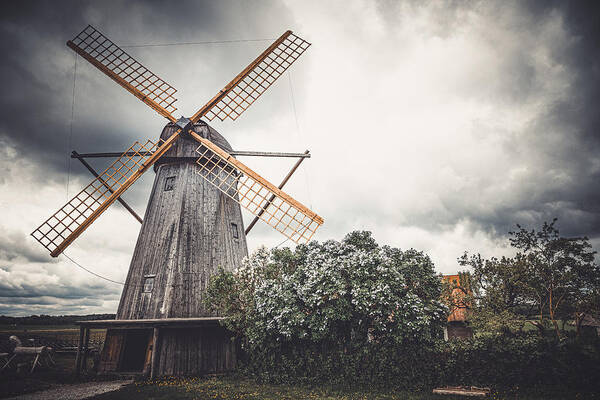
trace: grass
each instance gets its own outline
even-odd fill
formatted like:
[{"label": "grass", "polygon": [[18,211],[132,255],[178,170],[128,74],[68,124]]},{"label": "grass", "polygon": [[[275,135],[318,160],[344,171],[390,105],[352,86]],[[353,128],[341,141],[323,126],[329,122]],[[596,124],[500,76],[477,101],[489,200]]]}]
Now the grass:
[{"label": "grass", "polygon": [[[335,400],[452,400],[464,399],[466,397],[433,395],[430,391],[421,392],[399,391],[384,391],[365,388],[353,390],[336,388],[325,386],[312,387],[299,385],[279,385],[259,384],[250,379],[232,376],[192,378],[174,378],[152,381],[139,382],[124,388],[118,391],[93,397],[94,400],[115,400],[119,399],[136,400],[146,399],[157,400],[200,400],[209,399],[232,400],[273,400],[277,399],[290,400],[320,399]],[[504,399],[535,400],[547,400],[570,399],[585,400],[598,398],[574,393],[536,394],[525,394],[519,393],[517,398],[515,394],[510,395],[492,394],[489,399],[500,400]]]},{"label": "grass", "polygon": [[[126,387],[118,391],[94,397],[97,400],[115,400],[119,399],[136,400],[148,399],[157,400],[187,400],[196,399],[245,400],[298,399],[357,400],[361,399],[378,400],[457,400],[465,397],[433,395],[430,390],[421,392],[401,391],[386,391],[367,388],[357,389],[338,388],[329,386],[279,385],[259,384],[252,380],[237,376],[221,376],[217,377],[174,379],[176,378],[140,382]],[[18,374],[13,370],[7,370],[0,374],[0,398],[46,389],[60,384],[80,382],[87,379],[96,379],[91,377],[77,379],[73,376],[74,354],[56,354],[57,367],[52,369],[38,368],[32,376],[26,372]],[[71,325],[36,325],[18,326],[0,325],[0,336],[21,333],[25,337],[31,335],[35,337],[78,338],[79,330],[77,326]],[[541,392],[531,391],[510,395],[494,394],[488,398],[496,400],[512,399],[527,400],[561,400],[568,399],[585,400],[600,399],[600,395],[580,394],[572,392],[558,392],[554,389],[547,388]],[[104,330],[94,330],[99,334],[103,334]]]},{"label": "grass", "polygon": [[[317,399],[338,400],[451,400],[467,399],[465,397],[433,395],[430,390],[420,392],[385,390],[366,388],[351,389],[327,386],[285,385],[260,384],[250,379],[236,375],[224,376],[181,378],[170,378],[158,380],[137,382],[118,391],[97,396],[93,400],[201,400],[208,399],[231,400],[272,400],[276,399],[313,400]],[[0,398],[42,390],[64,384],[76,383],[88,380],[98,380],[93,376],[75,378],[73,374],[74,354],[58,354],[54,357],[58,365],[54,368],[38,368],[32,376],[26,371],[19,373],[13,370],[4,371],[0,376]],[[488,399],[501,400],[561,400],[568,399],[585,400],[600,399],[600,397],[569,392],[554,393],[549,389],[542,393],[525,393],[519,392],[518,396],[494,394]]]}]

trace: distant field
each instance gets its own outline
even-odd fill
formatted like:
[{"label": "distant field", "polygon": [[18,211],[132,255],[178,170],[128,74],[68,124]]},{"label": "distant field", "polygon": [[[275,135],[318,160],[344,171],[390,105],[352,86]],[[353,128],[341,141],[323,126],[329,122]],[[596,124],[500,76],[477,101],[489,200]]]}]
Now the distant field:
[{"label": "distant field", "polygon": [[[57,351],[66,350],[70,351],[77,347],[79,343],[79,327],[75,325],[0,325],[0,351],[7,351],[10,347],[8,337],[12,335],[18,336],[25,346],[40,346],[44,345],[53,347]],[[101,348],[105,338],[106,329],[90,329],[90,346],[96,348]]]},{"label": "distant field", "polygon": [[[54,335],[79,335],[79,327],[75,325],[22,325],[18,326],[4,325],[0,325],[0,335],[5,334],[17,334]],[[90,329],[91,335],[96,335],[101,333],[105,333],[105,329]]]},{"label": "distant field", "polygon": [[4,325],[0,324],[0,333],[28,332],[36,331],[37,332],[46,331],[50,332],[63,331],[78,331],[79,327],[75,325]]}]

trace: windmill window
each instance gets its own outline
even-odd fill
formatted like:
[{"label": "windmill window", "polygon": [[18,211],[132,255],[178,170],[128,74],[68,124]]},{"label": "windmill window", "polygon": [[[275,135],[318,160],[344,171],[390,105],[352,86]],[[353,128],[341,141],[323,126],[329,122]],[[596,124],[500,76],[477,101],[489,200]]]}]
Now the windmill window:
[{"label": "windmill window", "polygon": [[236,239],[240,237],[239,236],[237,224],[233,223],[231,223],[232,236]]},{"label": "windmill window", "polygon": [[143,293],[151,293],[153,289],[155,276],[154,275],[152,276],[147,276],[144,278]]},{"label": "windmill window", "polygon": [[166,178],[164,190],[167,191],[171,191],[174,189],[175,177],[176,176],[172,176]]}]

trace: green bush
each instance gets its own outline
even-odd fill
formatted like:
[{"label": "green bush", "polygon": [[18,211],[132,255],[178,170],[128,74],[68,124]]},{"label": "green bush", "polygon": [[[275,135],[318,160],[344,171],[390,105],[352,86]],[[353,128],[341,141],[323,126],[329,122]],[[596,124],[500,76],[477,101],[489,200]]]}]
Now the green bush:
[{"label": "green bush", "polygon": [[575,343],[558,345],[554,342],[531,333],[511,337],[499,336],[447,342],[437,341],[424,346],[420,343],[386,344],[373,343],[359,348],[336,348],[325,344],[306,341],[279,343],[254,348],[245,354],[242,365],[244,372],[262,381],[272,383],[325,383],[344,386],[376,386],[388,388],[423,389],[444,385],[463,385],[490,386],[503,391],[517,387],[528,388],[542,386],[557,386],[585,391],[598,391],[600,381],[600,356],[597,345],[585,346]]}]

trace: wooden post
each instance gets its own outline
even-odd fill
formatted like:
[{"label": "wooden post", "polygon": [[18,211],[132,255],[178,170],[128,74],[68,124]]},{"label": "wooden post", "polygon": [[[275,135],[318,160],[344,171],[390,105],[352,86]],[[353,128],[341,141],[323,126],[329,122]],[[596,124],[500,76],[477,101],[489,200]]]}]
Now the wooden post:
[{"label": "wooden post", "polygon": [[17,355],[15,354],[13,354],[6,362],[2,368],[1,367],[0,372],[4,370],[11,362],[14,358],[16,358]]},{"label": "wooden post", "polygon": [[78,346],[76,357],[75,366],[75,375],[78,376],[80,372],[81,356],[81,352],[83,344],[84,334],[84,329],[83,325],[80,325],[80,330]]},{"label": "wooden post", "polygon": [[36,366],[37,365],[39,364],[39,360],[42,353],[43,352],[41,352],[37,354],[34,360],[30,373],[31,374],[33,373]]},{"label": "wooden post", "polygon": [[90,329],[86,327],[84,331],[83,355],[82,358],[82,369],[83,371],[87,371],[87,360],[89,349],[89,345]]},{"label": "wooden post", "polygon": [[160,336],[160,332],[158,327],[154,327],[153,332],[153,342],[152,347],[151,362],[150,379],[154,379],[156,376],[158,364],[158,352]]}]

